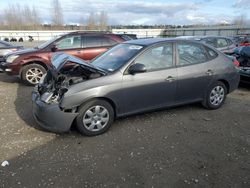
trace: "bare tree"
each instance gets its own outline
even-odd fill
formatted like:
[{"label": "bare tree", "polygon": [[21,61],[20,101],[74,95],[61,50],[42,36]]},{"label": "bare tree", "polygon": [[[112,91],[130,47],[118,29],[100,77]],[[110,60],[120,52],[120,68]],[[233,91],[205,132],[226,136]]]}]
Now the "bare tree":
[{"label": "bare tree", "polygon": [[248,24],[247,16],[243,14],[239,15],[241,16],[236,17],[233,21],[233,25],[235,25],[239,27],[242,27]]},{"label": "bare tree", "polygon": [[57,26],[62,26],[64,21],[63,18],[63,11],[60,3],[59,0],[53,0],[52,3],[52,23]]},{"label": "bare tree", "polygon": [[39,13],[35,6],[33,6],[31,14],[32,14],[32,21],[33,27],[37,29],[39,27],[40,23],[40,18]]},{"label": "bare tree", "polygon": [[[23,19],[22,12],[21,8],[19,4],[12,5],[8,4],[10,5],[4,10],[4,17],[6,25],[8,25],[10,29],[21,29],[21,27],[23,24]],[[18,15],[20,16],[17,16]]]},{"label": "bare tree", "polygon": [[96,28],[96,24],[95,15],[92,11],[89,15],[88,19],[87,28],[89,30],[95,30]]},{"label": "bare tree", "polygon": [[108,24],[108,17],[107,12],[103,11],[100,13],[99,20],[99,29],[102,30],[107,30]]},{"label": "bare tree", "polygon": [[85,25],[85,21],[82,15],[79,19],[79,28],[82,30],[84,30]]},{"label": "bare tree", "polygon": [[23,16],[25,24],[26,25],[31,26],[29,25],[33,25],[33,22],[32,13],[30,8],[27,4],[23,9],[23,14],[19,16]]},{"label": "bare tree", "polygon": [[3,23],[4,18],[2,14],[0,14],[0,24],[1,26],[5,23]]},{"label": "bare tree", "polygon": [[6,29],[37,29],[40,24],[39,14],[35,7],[34,6],[32,10],[28,5],[22,6],[21,6],[18,4],[9,4],[9,6],[4,10],[3,14],[2,19],[6,27]]}]

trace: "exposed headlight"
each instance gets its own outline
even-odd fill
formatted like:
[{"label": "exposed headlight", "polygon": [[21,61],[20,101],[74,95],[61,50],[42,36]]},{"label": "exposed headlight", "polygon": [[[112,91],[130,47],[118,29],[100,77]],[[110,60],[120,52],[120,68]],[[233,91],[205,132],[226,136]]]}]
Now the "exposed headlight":
[{"label": "exposed headlight", "polygon": [[9,55],[11,56],[7,57],[6,62],[8,63],[12,63],[15,59],[19,57],[19,55]]}]

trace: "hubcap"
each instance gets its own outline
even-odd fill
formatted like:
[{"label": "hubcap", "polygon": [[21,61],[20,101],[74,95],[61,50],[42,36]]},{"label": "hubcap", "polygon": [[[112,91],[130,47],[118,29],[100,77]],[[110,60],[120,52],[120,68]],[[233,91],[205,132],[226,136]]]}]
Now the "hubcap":
[{"label": "hubcap", "polygon": [[86,111],[83,117],[83,124],[86,129],[90,131],[99,131],[104,128],[107,124],[109,120],[109,113],[107,109],[105,107],[97,105],[90,108]]},{"label": "hubcap", "polygon": [[215,86],[217,87],[214,87],[210,94],[210,100],[211,104],[215,105],[216,106],[220,105],[221,103],[224,99],[225,93],[224,88],[220,86]]},{"label": "hubcap", "polygon": [[29,69],[26,73],[26,80],[32,84],[38,84],[42,77],[44,73],[38,68],[33,68]]}]

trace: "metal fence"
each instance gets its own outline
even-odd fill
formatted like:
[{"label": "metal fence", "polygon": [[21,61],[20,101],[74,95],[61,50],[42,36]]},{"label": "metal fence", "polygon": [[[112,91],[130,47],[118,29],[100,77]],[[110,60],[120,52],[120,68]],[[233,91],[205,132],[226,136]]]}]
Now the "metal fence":
[{"label": "metal fence", "polygon": [[184,29],[186,28],[178,29],[167,29],[163,31],[162,36],[168,37],[185,36],[206,36],[210,35],[219,36],[230,36],[243,35],[250,34],[250,27],[248,28],[202,28]]},{"label": "metal fence", "polygon": [[[203,36],[207,35],[228,36],[232,36],[239,35],[250,34],[250,25],[249,27],[245,26],[246,27],[224,26],[216,26],[212,27],[201,27],[191,28],[157,29],[112,29],[112,32],[115,33],[121,34],[125,33],[132,34],[136,34],[138,38],[157,37],[165,37],[188,36]],[[0,31],[0,38],[1,40],[14,38],[18,41],[21,37],[24,41],[28,41],[31,35],[34,40],[35,41],[46,41],[56,36],[64,34],[70,32],[74,32],[74,30],[66,30],[44,31],[15,31],[12,30],[8,31]]]}]

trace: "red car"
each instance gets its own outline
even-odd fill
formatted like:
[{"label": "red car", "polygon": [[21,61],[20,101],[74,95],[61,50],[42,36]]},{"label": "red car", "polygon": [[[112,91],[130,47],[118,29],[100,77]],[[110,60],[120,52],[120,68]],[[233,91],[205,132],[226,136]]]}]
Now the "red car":
[{"label": "red car", "polygon": [[22,80],[29,84],[34,85],[38,83],[47,70],[51,65],[51,57],[54,52],[63,52],[80,58],[87,61],[91,60],[111,47],[119,43],[121,43],[132,38],[128,35],[127,36],[109,33],[107,32],[73,32],[55,38],[36,47],[35,48],[23,50],[6,55],[0,65],[0,67],[5,72],[11,75],[17,75]]}]

